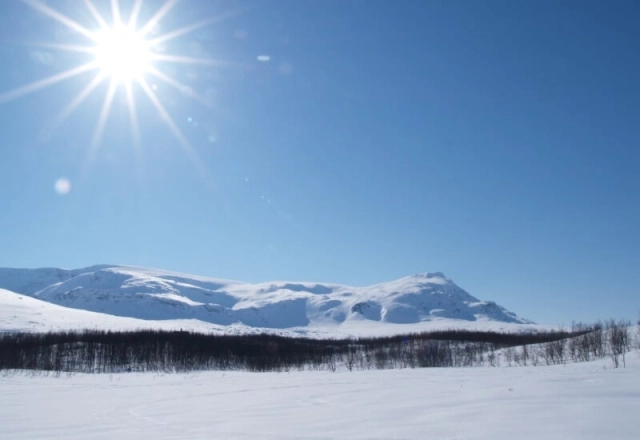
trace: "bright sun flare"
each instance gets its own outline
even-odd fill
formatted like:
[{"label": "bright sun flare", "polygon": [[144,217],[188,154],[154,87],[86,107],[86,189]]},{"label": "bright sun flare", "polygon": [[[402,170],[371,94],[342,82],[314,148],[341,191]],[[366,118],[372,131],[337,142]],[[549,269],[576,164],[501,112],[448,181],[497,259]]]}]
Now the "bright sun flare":
[{"label": "bright sun flare", "polygon": [[76,21],[42,0],[22,0],[28,6],[63,25],[83,39],[83,44],[71,43],[35,43],[37,47],[89,55],[87,62],[72,66],[65,70],[23,86],[0,94],[1,104],[89,72],[95,72],[93,78],[88,81],[57,116],[56,124],[60,124],[105,81],[108,85],[93,134],[88,153],[90,159],[100,145],[116,92],[124,93],[128,109],[134,147],[141,147],[136,100],[141,95],[150,101],[157,113],[196,166],[201,167],[197,155],[163,104],[157,91],[172,88],[177,90],[184,96],[203,101],[188,85],[162,71],[156,62],[187,65],[212,66],[219,63],[210,58],[166,53],[164,48],[166,43],[217,21],[222,17],[210,17],[164,33],[159,33],[160,23],[177,4],[179,0],[165,0],[163,4],[154,3],[155,9],[144,22],[138,23],[145,10],[144,0],[135,0],[126,3],[132,5],[123,17],[119,0],[110,0],[110,9],[101,10],[90,0],[84,0],[84,4],[91,17],[85,22]]},{"label": "bright sun flare", "polygon": [[151,65],[151,53],[149,44],[141,33],[120,25],[104,29],[95,34],[95,59],[103,74],[118,82],[140,81]]}]

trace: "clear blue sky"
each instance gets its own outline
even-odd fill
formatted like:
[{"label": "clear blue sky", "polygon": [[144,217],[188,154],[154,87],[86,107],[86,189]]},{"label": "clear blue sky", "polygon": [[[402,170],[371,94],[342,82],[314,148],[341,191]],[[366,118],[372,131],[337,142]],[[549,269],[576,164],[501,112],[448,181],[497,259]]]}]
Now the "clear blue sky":
[{"label": "clear blue sky", "polygon": [[[0,27],[0,266],[77,268],[99,263],[136,265],[253,282],[280,279],[368,285],[420,272],[442,271],[476,297],[494,301],[536,322],[557,324],[611,317],[637,319],[640,302],[640,29],[640,3],[633,1],[304,1],[220,2],[183,0],[161,20],[156,36],[216,16],[219,20],[165,42],[164,53],[221,61],[213,65],[157,61],[155,66],[203,99],[194,99],[150,75],[146,78],[189,145],[181,145],[140,87],[133,87],[141,144],[134,144],[124,91],[117,89],[100,144],[90,144],[109,85],[105,80],[60,124],[55,119],[96,74],[91,71],[16,98],[11,91],[90,61],[92,56],[31,43],[88,44],[89,39],[22,2],[3,1]],[[60,0],[47,3],[92,31],[98,26],[82,2]],[[165,2],[146,0],[140,16],[148,18]],[[108,1],[94,2],[110,22]],[[68,179],[70,188],[54,189],[58,179]],[[122,0],[123,17],[133,2]]]}]

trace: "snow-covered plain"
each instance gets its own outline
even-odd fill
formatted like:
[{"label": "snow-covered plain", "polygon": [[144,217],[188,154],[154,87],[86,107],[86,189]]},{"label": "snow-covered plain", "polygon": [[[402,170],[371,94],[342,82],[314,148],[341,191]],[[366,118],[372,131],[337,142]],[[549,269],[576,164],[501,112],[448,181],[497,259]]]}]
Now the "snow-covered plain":
[{"label": "snow-covered plain", "polygon": [[0,376],[0,438],[16,440],[125,439],[408,439],[631,439],[640,438],[640,357],[637,352],[628,355],[626,368],[612,369],[610,360],[604,359],[587,363],[539,367],[455,368],[348,372],[310,371],[282,373],[205,372],[191,374],[141,374],[46,376],[21,373]]}]

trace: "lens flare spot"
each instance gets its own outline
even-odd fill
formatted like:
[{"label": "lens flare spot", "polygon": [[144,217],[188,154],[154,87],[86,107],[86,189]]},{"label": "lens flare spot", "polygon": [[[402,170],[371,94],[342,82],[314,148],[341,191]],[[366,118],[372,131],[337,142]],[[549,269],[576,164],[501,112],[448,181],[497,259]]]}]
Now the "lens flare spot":
[{"label": "lens flare spot", "polygon": [[54,188],[57,193],[61,195],[65,195],[69,193],[71,189],[71,182],[66,178],[62,177],[62,178],[57,179],[55,183]]}]

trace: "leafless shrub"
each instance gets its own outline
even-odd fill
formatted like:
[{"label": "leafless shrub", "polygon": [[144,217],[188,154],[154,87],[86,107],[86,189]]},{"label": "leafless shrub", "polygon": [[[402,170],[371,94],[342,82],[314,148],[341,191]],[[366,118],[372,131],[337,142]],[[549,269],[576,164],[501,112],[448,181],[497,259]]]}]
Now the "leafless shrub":
[{"label": "leafless shrub", "polygon": [[520,351],[516,348],[513,353],[513,361],[517,364],[515,365],[521,366],[521,356]]},{"label": "leafless shrub", "polygon": [[611,318],[606,324],[610,355],[613,361],[615,368],[618,368],[620,364],[620,357],[622,360],[623,367],[626,367],[626,352],[631,349],[631,340],[629,330],[631,322],[622,320],[617,322]]},{"label": "leafless shrub", "polygon": [[524,366],[527,366],[527,362],[529,361],[529,351],[528,344],[527,346],[526,344],[522,346],[522,361]]}]

